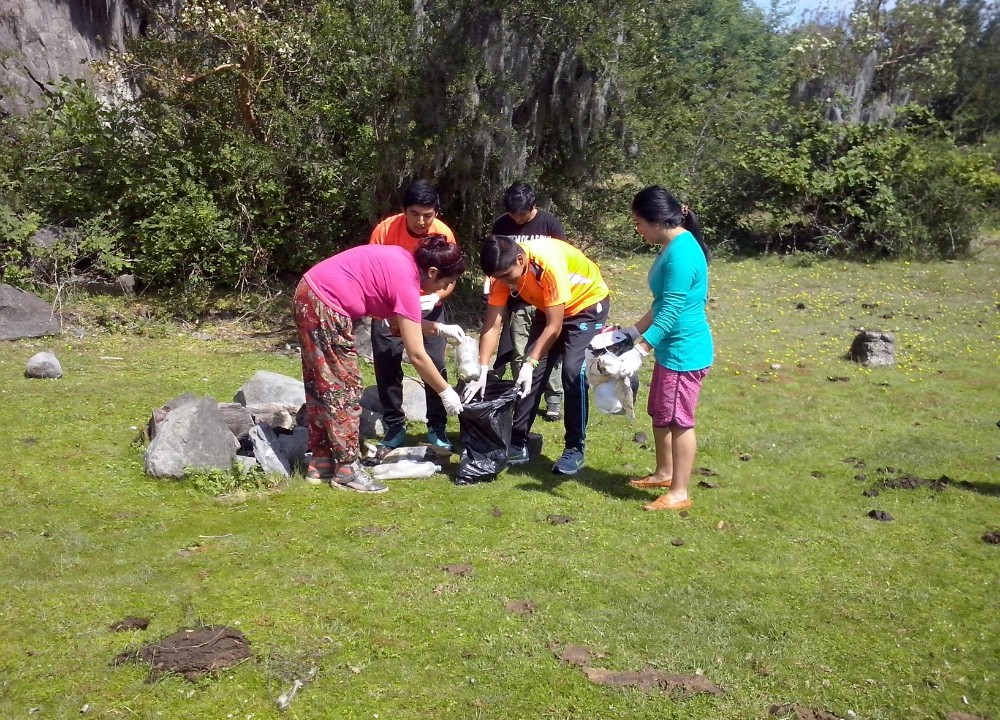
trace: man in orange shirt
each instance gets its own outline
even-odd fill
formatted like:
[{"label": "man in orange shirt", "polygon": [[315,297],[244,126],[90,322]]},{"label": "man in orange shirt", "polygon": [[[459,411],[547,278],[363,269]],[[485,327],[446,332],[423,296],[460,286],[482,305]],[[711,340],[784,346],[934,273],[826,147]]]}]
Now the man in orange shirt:
[{"label": "man in orange shirt", "polygon": [[566,242],[552,238],[537,237],[520,244],[517,237],[491,235],[483,243],[480,259],[482,272],[493,279],[480,338],[480,379],[466,385],[463,398],[465,403],[485,390],[490,359],[496,349],[503,323],[503,313],[509,297],[519,298],[538,309],[529,332],[526,354],[517,378],[519,399],[515,411],[508,460],[514,465],[528,462],[527,438],[555,360],[563,359],[565,450],[552,469],[556,473],[571,475],[583,468],[587,420],[589,408],[588,385],[584,363],[586,350],[594,336],[602,329],[609,315],[608,288],[597,266],[579,250]]},{"label": "man in orange shirt", "polygon": [[[386,218],[377,225],[370,238],[370,244],[398,245],[413,253],[422,238],[435,234],[443,236],[451,243],[456,243],[453,231],[437,217],[440,207],[438,192],[430,182],[421,180],[410,185],[405,194],[403,202],[404,212]],[[380,403],[383,407],[384,437],[380,444],[392,448],[401,446],[406,440],[405,416],[402,409],[403,392],[402,347],[401,339],[386,322],[372,321],[372,333],[373,361]],[[442,301],[454,291],[456,283],[452,282],[443,289],[421,297],[422,320],[437,324],[438,336],[424,336],[425,348],[438,371],[447,380],[445,356],[446,342],[449,337],[460,339],[465,335],[459,326],[445,324],[446,314]],[[437,393],[426,387],[428,443],[434,447],[451,451],[452,447],[446,433],[447,414]]]}]

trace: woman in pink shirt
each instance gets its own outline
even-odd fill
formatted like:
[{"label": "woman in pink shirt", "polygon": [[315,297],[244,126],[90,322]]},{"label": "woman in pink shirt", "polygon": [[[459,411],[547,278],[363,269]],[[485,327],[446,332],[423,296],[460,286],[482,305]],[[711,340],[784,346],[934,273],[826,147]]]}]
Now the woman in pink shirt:
[{"label": "woman in pink shirt", "polygon": [[367,245],[348,249],[321,262],[306,272],[296,290],[294,301],[295,320],[301,338],[303,375],[306,395],[306,415],[312,459],[306,473],[307,482],[318,485],[328,482],[333,488],[372,493],[386,492],[387,487],[375,482],[360,463],[360,397],[364,386],[358,367],[353,322],[365,316],[387,321],[398,330],[410,361],[426,384],[437,391],[448,414],[457,416],[463,408],[459,397],[435,367],[423,344],[424,334],[463,339],[465,334],[459,326],[421,321],[420,296],[441,290],[459,277],[467,267],[460,248],[440,235],[427,235],[413,254],[399,246]]}]

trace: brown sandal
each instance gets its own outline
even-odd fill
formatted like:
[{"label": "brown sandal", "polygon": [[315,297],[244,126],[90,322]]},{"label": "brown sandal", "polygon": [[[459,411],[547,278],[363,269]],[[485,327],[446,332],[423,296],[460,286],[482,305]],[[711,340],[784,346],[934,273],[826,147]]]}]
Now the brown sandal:
[{"label": "brown sandal", "polygon": [[310,461],[306,470],[305,475],[306,482],[311,485],[317,486],[325,484],[334,476],[335,464],[332,457],[313,457]]},{"label": "brown sandal", "polygon": [[648,475],[643,477],[634,477],[629,479],[628,483],[631,487],[639,489],[650,489],[669,488],[672,483],[672,479],[662,480],[653,479],[653,475]]}]

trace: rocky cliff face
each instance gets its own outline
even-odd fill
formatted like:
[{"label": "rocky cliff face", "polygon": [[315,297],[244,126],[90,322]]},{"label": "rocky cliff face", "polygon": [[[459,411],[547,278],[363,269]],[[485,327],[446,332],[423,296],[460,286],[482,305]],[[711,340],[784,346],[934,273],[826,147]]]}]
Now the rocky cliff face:
[{"label": "rocky cliff face", "polygon": [[88,78],[90,61],[103,58],[109,48],[123,48],[127,39],[143,32],[145,23],[141,0],[1,0],[0,5],[0,113],[22,113],[35,106],[61,77]]}]

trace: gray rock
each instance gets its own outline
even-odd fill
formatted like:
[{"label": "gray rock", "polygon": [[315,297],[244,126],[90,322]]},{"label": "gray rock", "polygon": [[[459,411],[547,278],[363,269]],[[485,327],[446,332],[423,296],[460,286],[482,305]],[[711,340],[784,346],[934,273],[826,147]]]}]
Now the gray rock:
[{"label": "gray rock", "polygon": [[[24,113],[40,102],[45,92],[54,90],[53,84],[64,76],[72,79],[91,77],[90,62],[105,57],[106,52],[113,47],[124,51],[126,39],[138,36],[144,15],[151,17],[140,0],[120,0],[97,2],[67,2],[63,0],[5,0],[0,6],[0,73],[6,87],[0,102],[2,112]],[[110,99],[110,93],[97,89],[103,99]]]},{"label": "gray rock", "polygon": [[409,377],[404,377],[402,385],[403,393],[403,411],[406,419],[410,421],[426,422],[427,412],[427,406],[425,388],[421,382]]},{"label": "gray rock", "polygon": [[382,412],[378,412],[362,407],[360,422],[360,436],[363,438],[381,438],[385,432]]},{"label": "gray rock", "polygon": [[354,322],[353,329],[357,353],[359,357],[370,362],[373,360],[373,354],[371,338],[371,320],[368,316]]},{"label": "gray rock", "polygon": [[25,375],[30,378],[49,379],[56,379],[62,377],[62,369],[58,359],[51,351],[44,351],[34,355],[27,361]]},{"label": "gray rock", "polygon": [[238,403],[218,403],[218,407],[222,420],[229,428],[232,433],[239,439],[247,437],[250,429],[255,423],[254,417],[248,409]]},{"label": "gray rock", "polygon": [[246,470],[250,470],[258,466],[257,458],[243,455],[237,455],[235,458],[235,462]]},{"label": "gray rock", "polygon": [[307,466],[308,442],[308,429],[302,426],[298,426],[289,434],[277,434],[277,440],[278,446],[283,454],[288,460],[291,468]]},{"label": "gray rock", "polygon": [[250,428],[249,437],[253,446],[254,455],[266,473],[275,473],[287,477],[291,474],[290,462],[279,445],[277,437],[272,429],[267,424],[259,423]]},{"label": "gray rock", "polygon": [[259,404],[250,404],[246,408],[252,417],[254,423],[263,423],[276,430],[280,429],[290,431],[298,425],[297,416],[300,407],[275,403],[261,403]]},{"label": "gray rock", "polygon": [[380,414],[385,412],[378,396],[378,389],[376,385],[372,385],[365,388],[362,393],[360,400],[360,405],[364,408]]},{"label": "gray rock", "polygon": [[855,336],[848,354],[850,360],[868,367],[882,367],[895,365],[894,350],[894,337],[891,333],[875,330],[863,330]]},{"label": "gray rock", "polygon": [[181,395],[175,397],[159,408],[153,410],[150,419],[147,424],[146,432],[149,439],[155,438],[158,429],[171,411],[186,404],[196,401],[200,398],[192,392],[186,392]]},{"label": "gray rock", "polygon": [[0,340],[12,340],[58,334],[60,330],[59,320],[54,316],[50,305],[33,294],[9,285],[0,284]]},{"label": "gray rock", "polygon": [[269,371],[260,370],[236,392],[233,401],[246,406],[276,403],[294,408],[293,413],[305,402],[305,392],[303,383],[300,379]]},{"label": "gray rock", "polygon": [[151,476],[182,478],[186,468],[210,468],[229,469],[234,461],[239,443],[222,420],[215,399],[208,397],[201,397],[171,410],[159,427],[145,454],[146,472]]}]

